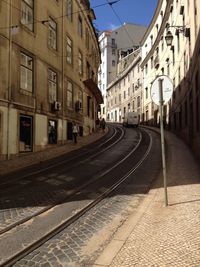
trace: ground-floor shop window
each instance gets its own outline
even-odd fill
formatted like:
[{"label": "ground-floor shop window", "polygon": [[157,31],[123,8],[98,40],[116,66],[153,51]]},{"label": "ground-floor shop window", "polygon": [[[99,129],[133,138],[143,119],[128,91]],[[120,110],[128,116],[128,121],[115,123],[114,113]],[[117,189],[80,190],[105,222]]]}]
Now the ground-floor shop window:
[{"label": "ground-floor shop window", "polygon": [[31,152],[32,150],[32,120],[33,120],[32,116],[30,116],[20,115],[20,152]]},{"label": "ground-floor shop window", "polygon": [[53,120],[49,120],[48,123],[48,143],[51,144],[56,144],[57,142],[57,121]]}]

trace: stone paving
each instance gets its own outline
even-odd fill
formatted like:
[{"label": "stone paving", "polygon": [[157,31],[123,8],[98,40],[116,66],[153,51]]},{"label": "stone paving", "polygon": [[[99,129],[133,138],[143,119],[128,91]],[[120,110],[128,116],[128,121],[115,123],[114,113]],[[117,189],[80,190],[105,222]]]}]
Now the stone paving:
[{"label": "stone paving", "polygon": [[[200,267],[200,173],[199,166],[186,145],[172,134],[167,132],[165,134],[167,142],[168,160],[168,167],[167,171],[168,177],[168,192],[169,206],[164,208],[164,191],[162,187],[162,177],[154,186],[150,191],[145,201],[144,207],[141,206],[140,216],[134,219],[134,214],[129,225],[127,224],[123,227],[120,232],[116,234],[112,241],[97,260],[93,266],[126,267],[126,266],[135,267]],[[126,236],[126,227],[132,228]],[[115,249],[115,253],[111,252]]]},{"label": "stone paving", "polygon": [[[71,225],[65,230],[47,242],[35,251],[15,264],[16,267],[31,266],[37,267],[44,266],[49,266],[53,267],[58,266],[87,266],[94,261],[93,258],[96,252],[95,250],[98,250],[108,237],[108,235],[111,235],[127,216],[130,212],[136,211],[137,207],[144,197],[144,195],[135,195],[134,200],[132,195],[128,196],[124,195],[120,196],[119,195],[107,198],[88,212],[77,221]],[[116,223],[113,223],[114,219]],[[105,234],[106,230],[108,234]],[[101,236],[103,232],[103,237]]]}]

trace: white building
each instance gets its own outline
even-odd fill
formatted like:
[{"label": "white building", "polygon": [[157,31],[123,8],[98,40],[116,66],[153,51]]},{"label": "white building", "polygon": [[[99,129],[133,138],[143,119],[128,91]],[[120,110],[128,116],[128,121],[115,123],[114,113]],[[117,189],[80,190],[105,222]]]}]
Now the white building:
[{"label": "white building", "polygon": [[[143,74],[143,119],[145,123],[158,125],[159,119],[158,107],[152,103],[150,95],[151,84],[156,77],[163,74],[169,76],[174,85],[172,98],[164,108],[164,118],[165,126],[185,139],[191,146],[198,155],[200,155],[200,78],[200,12],[200,1],[196,0],[159,0],[157,6],[156,10],[150,25],[142,41],[142,61],[141,66]],[[166,43],[167,40],[171,42]]]},{"label": "white building", "polygon": [[106,108],[106,91],[108,84],[112,82],[116,78],[117,72],[117,64],[119,59],[131,53],[139,47],[142,38],[146,30],[146,27],[140,25],[130,24],[124,24],[124,25],[112,31],[103,31],[99,37],[100,48],[101,50],[101,64],[99,69],[98,78],[98,85],[102,93],[104,101],[104,104],[101,105],[101,116],[106,119],[107,115]]}]

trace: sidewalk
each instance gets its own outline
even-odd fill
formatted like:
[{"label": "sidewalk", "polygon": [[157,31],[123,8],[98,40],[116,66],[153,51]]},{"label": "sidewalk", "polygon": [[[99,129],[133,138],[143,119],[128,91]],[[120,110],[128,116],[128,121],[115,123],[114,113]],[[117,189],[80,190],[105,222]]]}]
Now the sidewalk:
[{"label": "sidewalk", "polygon": [[93,266],[94,267],[104,266],[115,267],[200,267],[200,176],[200,172],[198,164],[192,155],[188,147],[179,139],[171,133],[165,132],[167,147],[168,164],[167,169],[169,206],[164,208],[164,201],[163,178],[160,177],[148,194],[139,208],[136,214],[132,215],[117,232],[112,240],[104,250]]},{"label": "sidewalk", "polygon": [[105,135],[106,134],[101,131],[99,131],[87,136],[82,137],[78,137],[78,141],[75,145],[72,140],[68,141],[66,145],[63,145],[57,146],[40,151],[32,153],[23,154],[16,158],[10,160],[0,161],[0,175],[3,175],[32,165],[61,155],[80,148],[88,144],[92,143],[96,141]]}]

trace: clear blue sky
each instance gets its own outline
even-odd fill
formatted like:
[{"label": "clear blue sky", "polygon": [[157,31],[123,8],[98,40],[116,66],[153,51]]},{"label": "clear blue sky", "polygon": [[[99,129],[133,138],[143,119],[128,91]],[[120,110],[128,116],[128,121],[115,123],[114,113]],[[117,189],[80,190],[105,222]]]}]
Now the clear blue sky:
[{"label": "clear blue sky", "polygon": [[[90,0],[91,8],[93,8],[95,12],[97,18],[94,22],[95,27],[100,31],[108,30],[112,30],[120,26],[125,22],[148,26],[154,13],[158,0],[120,0],[116,3],[111,6],[106,2],[113,2],[116,0]],[[113,7],[115,14],[112,9]]]}]

